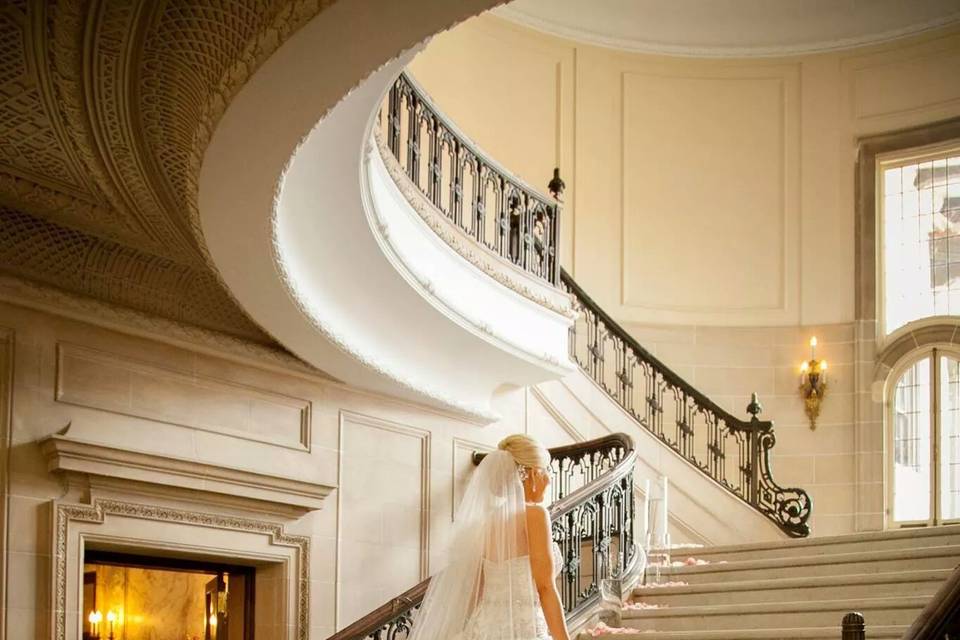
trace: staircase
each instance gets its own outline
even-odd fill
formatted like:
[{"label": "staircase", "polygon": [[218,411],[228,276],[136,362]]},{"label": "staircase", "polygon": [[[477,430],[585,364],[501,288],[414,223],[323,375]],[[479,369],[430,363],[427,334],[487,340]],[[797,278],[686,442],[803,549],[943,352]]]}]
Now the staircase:
[{"label": "staircase", "polygon": [[[641,639],[708,640],[840,638],[839,624],[846,612],[859,611],[867,620],[867,638],[900,638],[960,562],[960,525],[819,538],[778,543],[750,544],[674,551],[673,561],[684,561],[691,556],[708,564],[662,568],[660,585],[637,586],[613,626],[636,629],[636,633],[624,633],[625,629],[616,629],[618,637]],[[580,638],[594,637],[585,631]]]},{"label": "staircase", "polygon": [[[464,138],[410,78],[401,74],[390,90],[380,112],[381,150],[400,180],[430,200],[426,203],[454,227],[455,244],[472,242],[516,272],[569,295],[574,319],[569,328],[569,359],[601,394],[598,403],[615,407],[645,439],[641,456],[633,438],[623,432],[551,449],[552,495],[550,509],[553,540],[560,546],[563,560],[557,582],[569,627],[583,638],[611,635],[637,639],[720,640],[818,638],[864,640],[854,629],[860,611],[867,620],[867,638],[942,639],[941,635],[904,635],[918,615],[941,627],[952,614],[925,608],[929,602],[960,610],[960,586],[945,596],[938,589],[960,583],[952,571],[960,559],[960,526],[869,533],[860,535],[809,539],[812,499],[802,488],[781,486],[772,475],[771,451],[776,441],[772,422],[759,419],[762,408],[755,393],[746,409],[750,419],[741,419],[722,408],[652,355],[606,313],[558,264],[560,178],[551,181],[552,200],[521,184]],[[660,586],[638,583],[644,559],[634,540],[635,490],[633,476],[643,457],[653,457],[664,452],[694,478],[687,488],[715,500],[716,492],[776,527],[777,541],[696,549],[696,561],[662,568]],[[328,640],[400,640],[406,637],[429,582],[428,578],[332,636]],[[730,525],[729,510],[719,526]],[[583,409],[593,414],[597,402]]]}]

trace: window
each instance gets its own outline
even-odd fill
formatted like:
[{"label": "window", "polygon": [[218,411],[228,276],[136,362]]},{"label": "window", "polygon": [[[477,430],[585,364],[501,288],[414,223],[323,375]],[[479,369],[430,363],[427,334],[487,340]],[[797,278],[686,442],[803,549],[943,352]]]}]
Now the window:
[{"label": "window", "polygon": [[955,142],[950,146],[905,153],[900,151],[896,156],[878,157],[877,176],[880,229],[881,284],[881,316],[884,336],[911,322],[931,316],[960,315],[960,146]]},{"label": "window", "polygon": [[891,518],[895,524],[931,524],[960,520],[960,355],[933,348],[900,372],[892,389],[891,406],[891,476],[892,481]]}]

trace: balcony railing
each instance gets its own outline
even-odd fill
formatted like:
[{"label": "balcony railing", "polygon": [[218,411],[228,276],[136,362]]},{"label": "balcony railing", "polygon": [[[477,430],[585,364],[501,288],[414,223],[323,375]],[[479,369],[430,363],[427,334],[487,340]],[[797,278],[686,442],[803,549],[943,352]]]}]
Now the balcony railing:
[{"label": "balcony railing", "polygon": [[775,443],[773,423],[757,419],[761,409],[755,394],[747,410],[752,416],[752,420],[742,420],[732,415],[689,384],[646,350],[626,331],[603,311],[564,270],[561,275],[563,288],[573,295],[578,318],[570,330],[569,348],[571,358],[615,401],[641,425],[663,443],[730,492],[747,502],[773,521],[792,538],[808,536],[812,504],[809,495],[800,488],[783,488],[773,479],[770,462],[770,452]]},{"label": "balcony railing", "polygon": [[385,136],[386,145],[410,179],[453,224],[478,243],[527,272],[554,285],[559,282],[559,204],[542,195],[503,169],[465,136],[435,108],[426,93],[407,74],[400,74],[390,91],[380,114],[381,134]]},{"label": "balcony railing", "polygon": [[[551,488],[553,501],[549,508],[553,539],[561,548],[563,562],[557,583],[567,619],[571,620],[589,610],[601,597],[601,584],[604,579],[621,577],[632,574],[641,555],[634,541],[635,501],[633,487],[633,473],[636,460],[633,441],[626,434],[614,434],[598,439],[551,449]],[[399,640],[406,637],[429,584],[428,578],[332,636],[327,640]],[[473,462],[479,463],[484,454],[476,453]]]},{"label": "balcony railing", "polygon": [[381,114],[381,134],[386,136],[387,146],[413,183],[459,228],[492,251],[570,293],[579,316],[570,331],[570,357],[646,430],[713,480],[760,511],[792,537],[808,536],[812,504],[809,495],[800,488],[783,488],[773,479],[769,455],[775,440],[772,422],[759,420],[760,406],[755,400],[750,405],[751,420],[742,420],[727,412],[651,355],[610,318],[558,264],[559,205],[518,180],[486,155],[443,116],[413,79],[402,74],[394,83]]}]

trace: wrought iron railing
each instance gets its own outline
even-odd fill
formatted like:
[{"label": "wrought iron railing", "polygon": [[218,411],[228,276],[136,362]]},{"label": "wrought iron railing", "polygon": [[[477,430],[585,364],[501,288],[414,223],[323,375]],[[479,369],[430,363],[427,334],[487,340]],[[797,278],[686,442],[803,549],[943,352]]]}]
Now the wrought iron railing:
[{"label": "wrought iron railing", "polygon": [[386,146],[410,179],[445,216],[471,238],[526,271],[553,284],[559,283],[559,204],[542,195],[503,169],[493,160],[486,156],[435,107],[425,92],[407,74],[401,74],[390,89],[380,115],[381,134],[385,136]]},{"label": "wrought iron railing", "polygon": [[[553,503],[549,507],[553,538],[560,546],[564,562],[558,577],[558,588],[568,620],[576,618],[600,600],[601,580],[630,575],[641,555],[634,541],[635,498],[633,488],[633,474],[636,455],[632,439],[624,434],[615,434],[598,439],[550,449]],[[406,637],[429,583],[428,578],[332,636],[327,640],[401,640]],[[484,454],[476,453],[473,462],[479,463]]]},{"label": "wrought iron railing", "polygon": [[758,416],[762,409],[755,395],[747,409],[753,419],[743,420],[732,415],[689,384],[651,354],[601,309],[566,272],[561,272],[562,287],[573,296],[578,318],[570,330],[569,346],[571,358],[614,400],[639,423],[663,443],[733,494],[743,499],[776,523],[784,532],[793,537],[808,536],[812,503],[808,494],[800,488],[782,488],[772,477],[770,455],[775,439],[772,422],[759,420]]}]

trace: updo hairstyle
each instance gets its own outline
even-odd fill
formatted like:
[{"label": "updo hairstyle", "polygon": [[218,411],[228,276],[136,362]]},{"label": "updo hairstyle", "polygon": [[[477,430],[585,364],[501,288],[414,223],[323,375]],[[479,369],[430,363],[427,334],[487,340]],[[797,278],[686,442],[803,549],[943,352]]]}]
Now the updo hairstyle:
[{"label": "updo hairstyle", "polygon": [[548,450],[534,438],[524,434],[515,434],[506,437],[499,442],[498,448],[510,453],[517,464],[522,467],[545,469],[549,467],[551,458]]}]

